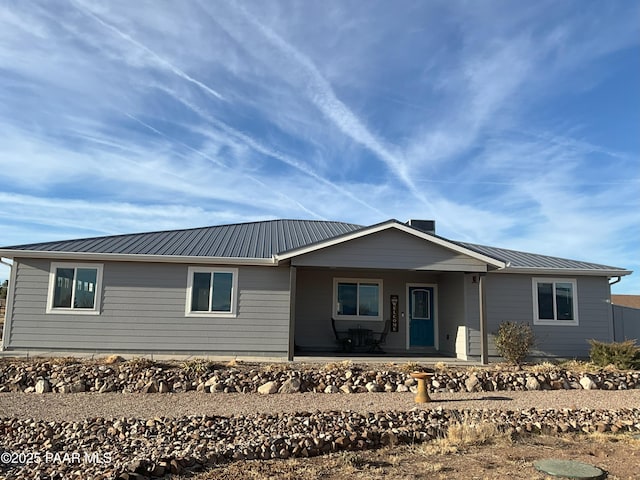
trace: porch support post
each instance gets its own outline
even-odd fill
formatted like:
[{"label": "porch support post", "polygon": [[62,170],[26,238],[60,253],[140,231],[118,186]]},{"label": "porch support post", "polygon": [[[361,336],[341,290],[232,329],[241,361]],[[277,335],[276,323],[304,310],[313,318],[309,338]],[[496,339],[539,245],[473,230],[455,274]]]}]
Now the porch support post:
[{"label": "porch support post", "polygon": [[290,293],[289,318],[288,351],[288,361],[293,361],[295,352],[295,323],[296,301],[296,283],[297,285],[296,276],[296,266],[290,266],[290,285],[289,289]]},{"label": "porch support post", "polygon": [[488,364],[488,335],[487,330],[486,307],[486,294],[485,287],[486,274],[482,272],[479,276],[479,305],[480,327],[481,358],[481,363],[485,365]]}]

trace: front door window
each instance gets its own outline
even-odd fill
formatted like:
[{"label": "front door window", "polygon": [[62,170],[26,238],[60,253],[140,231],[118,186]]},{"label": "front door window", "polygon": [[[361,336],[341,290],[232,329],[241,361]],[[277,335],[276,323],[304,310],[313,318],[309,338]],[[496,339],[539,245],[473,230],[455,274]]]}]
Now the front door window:
[{"label": "front door window", "polygon": [[408,289],[409,309],[409,343],[410,347],[435,347],[434,303],[434,287],[422,286],[410,286]]},{"label": "front door window", "polygon": [[430,319],[430,291],[426,289],[414,289],[412,292],[412,319]]}]

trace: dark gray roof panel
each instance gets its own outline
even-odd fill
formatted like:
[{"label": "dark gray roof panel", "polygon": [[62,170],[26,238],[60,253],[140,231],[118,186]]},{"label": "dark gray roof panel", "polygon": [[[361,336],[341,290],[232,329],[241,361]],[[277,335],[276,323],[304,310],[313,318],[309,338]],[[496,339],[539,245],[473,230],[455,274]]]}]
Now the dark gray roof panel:
[{"label": "dark gray roof panel", "polygon": [[[223,258],[245,258],[264,259],[296,249],[343,236],[369,227],[342,222],[300,220],[272,220],[256,222],[167,231],[110,236],[3,247],[7,250],[77,253],[92,253]],[[509,264],[507,268],[525,268],[618,271],[623,269],[586,262],[449,240],[442,236],[431,235]],[[387,221],[401,223],[396,220]]]},{"label": "dark gray roof panel", "polygon": [[508,264],[508,267],[516,268],[567,269],[578,270],[621,270],[620,268],[581,261],[549,256],[493,247],[461,242],[456,243],[477,252],[502,261]]},{"label": "dark gray roof panel", "polygon": [[99,237],[74,240],[59,241],[4,247],[8,250],[125,254],[231,258],[270,258],[277,253],[298,248],[361,229],[360,225],[338,222],[302,220],[274,220],[189,229]]}]

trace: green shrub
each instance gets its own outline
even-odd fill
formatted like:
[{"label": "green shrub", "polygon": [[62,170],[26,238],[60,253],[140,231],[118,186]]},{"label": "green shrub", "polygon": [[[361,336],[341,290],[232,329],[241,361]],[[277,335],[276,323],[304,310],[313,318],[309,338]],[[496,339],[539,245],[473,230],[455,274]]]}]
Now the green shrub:
[{"label": "green shrub", "polygon": [[507,362],[519,365],[527,356],[535,343],[535,336],[529,324],[513,322],[504,322],[499,325],[497,333],[495,335],[495,345],[498,352]]},{"label": "green shrub", "polygon": [[640,348],[635,344],[635,340],[629,340],[621,342],[615,342],[607,343],[594,340],[588,340],[591,346],[590,353],[590,357],[592,362],[601,367],[605,367],[611,364],[620,369],[636,369],[640,368]]}]

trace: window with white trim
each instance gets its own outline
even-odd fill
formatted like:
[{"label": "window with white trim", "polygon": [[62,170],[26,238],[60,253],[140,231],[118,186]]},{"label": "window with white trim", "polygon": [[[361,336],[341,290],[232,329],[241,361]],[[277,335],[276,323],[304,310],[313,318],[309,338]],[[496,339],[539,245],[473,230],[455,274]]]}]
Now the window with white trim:
[{"label": "window with white trim", "polygon": [[376,279],[360,279],[334,278],[334,318],[344,320],[381,320],[383,307],[382,300],[382,280]]},{"label": "window with white trim", "polygon": [[100,314],[101,291],[103,268],[103,264],[73,263],[51,263],[47,309],[47,313]]},{"label": "window with white trim", "polygon": [[186,310],[186,316],[236,316],[237,269],[196,267],[189,267],[188,272]]},{"label": "window with white trim", "polygon": [[577,298],[577,285],[575,279],[541,278],[533,278],[534,324],[547,325],[578,325]]}]

